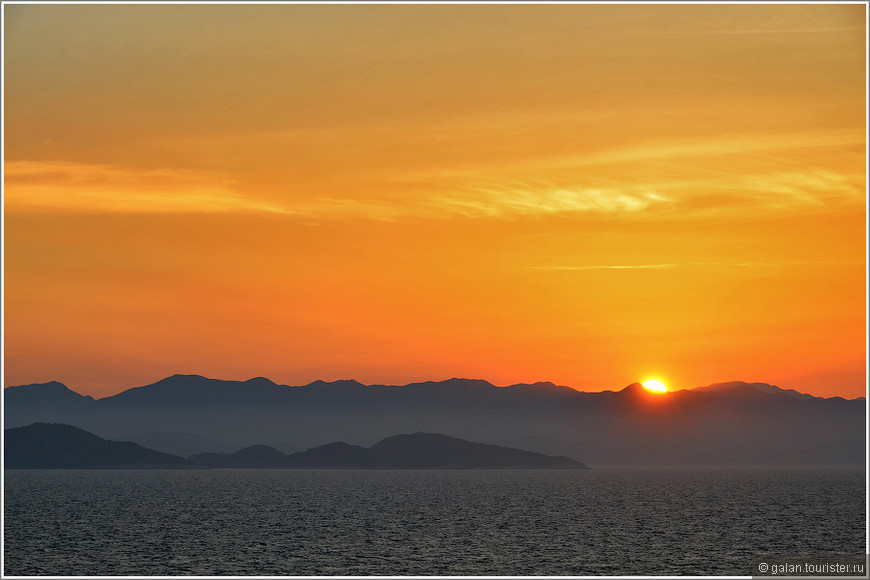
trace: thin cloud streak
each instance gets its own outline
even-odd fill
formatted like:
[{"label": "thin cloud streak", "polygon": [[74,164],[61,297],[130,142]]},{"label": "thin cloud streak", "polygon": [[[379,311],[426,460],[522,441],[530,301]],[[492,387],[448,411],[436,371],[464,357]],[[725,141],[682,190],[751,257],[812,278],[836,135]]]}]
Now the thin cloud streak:
[{"label": "thin cloud streak", "polygon": [[[7,208],[23,211],[154,213],[215,213],[244,212],[267,213],[312,220],[365,220],[396,221],[407,218],[449,219],[455,217],[514,220],[525,217],[594,214],[649,219],[658,217],[683,218],[728,210],[731,205],[743,211],[748,203],[759,208],[780,209],[864,203],[865,180],[863,175],[852,175],[809,167],[801,171],[782,171],[765,174],[734,175],[723,170],[706,179],[681,178],[628,185],[611,180],[595,184],[544,180],[480,179],[491,172],[486,170],[458,178],[453,174],[416,182],[402,176],[376,197],[363,198],[313,195],[291,190],[258,198],[240,190],[239,184],[227,173],[178,169],[136,170],[113,166],[58,162],[13,161],[5,164],[5,201]],[[719,198],[712,206],[709,195]]]},{"label": "thin cloud streak", "polygon": [[529,158],[522,161],[512,160],[508,163],[495,163],[467,168],[456,169],[440,168],[434,171],[405,172],[402,179],[455,178],[504,173],[514,174],[521,172],[585,168],[641,162],[678,160],[705,157],[767,153],[820,148],[825,149],[843,147],[864,146],[866,142],[864,132],[836,130],[807,133],[781,134],[745,134],[715,138],[669,140],[577,154]]},{"label": "thin cloud streak", "polygon": [[830,26],[828,27],[780,28],[750,29],[733,29],[708,31],[704,32],[700,31],[697,33],[716,34],[803,34],[826,33],[864,32],[867,28],[858,26]]},{"label": "thin cloud streak", "polygon": [[404,213],[387,202],[317,197],[289,196],[287,200],[261,199],[239,193],[237,184],[225,174],[216,172],[168,169],[138,171],[114,166],[59,162],[14,161],[4,164],[5,195],[4,202],[8,209],[27,211],[62,211],[74,213],[102,212],[111,213],[229,213],[233,212],[268,213],[300,218],[325,217],[332,219],[362,218],[391,220]]},{"label": "thin cloud streak", "polygon": [[595,153],[557,157],[540,161],[536,164],[542,168],[588,167],[613,164],[660,160],[718,156],[803,149],[841,147],[866,144],[864,134],[850,131],[831,131],[809,134],[742,135],[717,139],[687,140],[668,143],[664,142]]},{"label": "thin cloud streak", "polygon": [[793,34],[835,33],[854,32],[862,32],[866,30],[861,27],[821,27],[819,28],[768,29],[731,29],[681,30],[669,30],[651,31],[645,30],[613,31],[624,33],[650,35],[760,35]]},{"label": "thin cloud streak", "polygon": [[766,268],[800,266],[852,266],[862,264],[861,262],[815,261],[790,261],[788,262],[694,262],[624,265],[557,266],[531,266],[509,269],[513,270],[550,271],[577,271],[600,270],[636,270],[659,269],[668,269],[684,267],[729,267]]},{"label": "thin cloud streak", "polygon": [[583,266],[531,266],[518,269],[525,270],[558,271],[573,271],[596,270],[622,270],[645,269],[665,269],[677,267],[681,264],[675,263],[665,263],[663,264],[622,265]]},{"label": "thin cloud streak", "polygon": [[[505,217],[573,212],[620,212],[646,217],[654,213],[639,210],[667,209],[669,217],[689,217],[703,213],[727,211],[730,204],[744,212],[747,203],[773,210],[864,202],[866,183],[864,174],[831,170],[795,162],[789,153],[798,152],[801,159],[812,150],[832,150],[866,145],[864,135],[846,130],[795,134],[742,135],[715,139],[666,141],[584,154],[549,156],[472,167],[409,172],[393,177],[391,181],[448,193],[431,196],[440,210],[470,217]],[[647,179],[642,185],[599,179],[597,183],[537,181],[512,182],[509,176],[536,176],[553,171],[588,174],[588,169],[607,166],[615,170],[625,165],[630,176],[632,166],[652,167],[654,163],[667,163],[667,175]],[[715,157],[737,159],[763,154],[776,155],[777,162],[768,171],[743,173],[695,162],[697,158]],[[722,202],[715,207],[698,207],[694,200],[718,196]],[[702,167],[708,176],[698,177]]]},{"label": "thin cloud streak", "polygon": [[5,163],[6,201],[9,208],[33,211],[173,213],[260,212],[316,219],[370,219],[392,221],[405,217],[447,218],[456,216],[505,218],[572,213],[634,213],[671,200],[652,191],[643,191],[563,186],[550,183],[473,186],[460,187],[457,193],[422,192],[419,196],[410,198],[395,196],[382,199],[367,199],[308,196],[296,192],[260,199],[241,194],[233,180],[221,173],[169,169],[138,171],[112,166],[57,162],[16,161]]},{"label": "thin cloud streak", "polygon": [[561,187],[549,184],[537,187],[531,186],[498,186],[469,188],[459,194],[436,196],[430,202],[446,213],[457,213],[469,217],[501,217],[505,218],[534,215],[548,215],[572,213],[637,213],[655,204],[666,203],[671,200],[653,191],[635,191],[604,188]]},{"label": "thin cloud streak", "polygon": [[113,166],[58,162],[15,161],[4,163],[5,201],[7,207],[35,211],[48,211],[142,213],[204,213],[250,211],[280,213],[294,213],[271,202],[247,198],[233,190],[234,183],[224,175],[214,172],[168,169],[137,171]]}]

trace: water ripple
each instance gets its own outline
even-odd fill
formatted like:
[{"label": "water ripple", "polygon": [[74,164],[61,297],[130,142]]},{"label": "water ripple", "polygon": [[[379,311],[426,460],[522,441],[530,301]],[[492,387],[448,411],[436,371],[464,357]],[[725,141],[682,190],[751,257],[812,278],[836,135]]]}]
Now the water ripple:
[{"label": "water ripple", "polygon": [[222,470],[200,471],[11,471],[5,472],[5,575],[713,575],[749,575],[751,556],[756,553],[866,553],[863,469],[602,469],[589,471],[385,471]]}]

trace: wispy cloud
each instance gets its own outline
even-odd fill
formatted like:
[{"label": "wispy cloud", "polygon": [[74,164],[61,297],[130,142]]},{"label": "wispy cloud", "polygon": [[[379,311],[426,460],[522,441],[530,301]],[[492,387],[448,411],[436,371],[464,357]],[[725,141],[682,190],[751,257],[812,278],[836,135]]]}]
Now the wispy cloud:
[{"label": "wispy cloud", "polygon": [[58,162],[13,161],[4,164],[5,205],[10,208],[50,211],[81,211],[179,213],[202,212],[206,213],[247,211],[289,213],[283,208],[267,201],[247,198],[234,191],[232,181],[224,175],[214,172],[168,169],[137,171],[113,166]]},{"label": "wispy cloud", "polygon": [[456,213],[470,217],[501,217],[508,218],[520,216],[577,213],[632,213],[647,209],[650,205],[668,203],[670,199],[653,191],[629,187],[624,189],[606,188],[566,187],[548,183],[541,184],[499,185],[470,187],[456,193],[433,196],[428,202],[446,213]]},{"label": "wispy cloud", "polygon": [[586,167],[660,160],[688,159],[702,157],[737,155],[805,149],[857,146],[866,144],[863,132],[837,130],[808,133],[784,134],[750,134],[700,139],[688,139],[654,142],[589,153],[554,157],[532,161],[534,167],[552,169]]},{"label": "wispy cloud", "polygon": [[171,169],[139,171],[112,166],[57,162],[16,161],[5,163],[6,205],[11,208],[48,211],[81,211],[179,213],[262,212],[321,219],[365,219],[394,220],[403,217],[449,217],[453,216],[509,218],[519,216],[590,212],[638,212],[654,204],[666,203],[669,199],[654,192],[629,188],[625,190],[560,186],[550,183],[497,184],[457,187],[449,193],[439,193],[444,188],[433,187],[415,196],[393,196],[380,199],[369,199],[311,196],[295,192],[287,192],[264,199],[242,194],[234,181],[222,173]]},{"label": "wispy cloud", "polygon": [[5,206],[9,209],[32,211],[47,211],[129,213],[267,213],[304,218],[316,217],[333,219],[364,218],[387,220],[394,219],[405,211],[384,201],[331,198],[288,194],[282,198],[261,198],[241,193],[239,185],[227,175],[219,172],[165,169],[139,171],[115,166],[60,162],[15,161],[4,164]]},{"label": "wispy cloud", "polygon": [[[814,151],[824,151],[828,155],[855,150],[865,145],[864,134],[851,131],[826,131],[798,134],[737,135],[728,137],[660,141],[580,154],[532,157],[472,166],[408,172],[394,176],[394,181],[413,187],[418,184],[433,192],[427,204],[436,204],[443,211],[474,217],[509,217],[566,213],[619,213],[647,217],[657,215],[654,210],[666,210],[668,217],[686,217],[733,208],[743,212],[749,203],[761,209],[811,208],[843,203],[863,203],[866,184],[862,168],[853,172],[824,169],[802,160],[812,160]],[[560,175],[558,180],[534,180],[536,176]],[[769,159],[763,166],[752,161],[762,158]],[[526,176],[522,182],[515,176]]]},{"label": "wispy cloud", "polygon": [[864,262],[842,261],[785,261],[781,262],[690,262],[620,265],[564,265],[530,266],[514,268],[512,270],[545,271],[576,271],[599,270],[656,270],[689,267],[724,267],[747,268],[769,268],[803,266],[852,266],[862,264]]},{"label": "wispy cloud", "polygon": [[803,171],[777,172],[765,175],[751,175],[731,179],[727,182],[731,188],[742,190],[743,194],[773,202],[778,200],[782,203],[804,203],[823,205],[828,201],[848,199],[855,201],[864,201],[865,178],[861,175],[848,175],[820,169],[809,168]]},{"label": "wispy cloud", "polygon": [[710,35],[770,35],[842,33],[861,32],[866,30],[861,27],[805,27],[803,28],[755,28],[713,29],[677,29],[645,30],[634,29],[612,32],[621,34],[663,36],[667,35],[682,36],[689,35],[694,36],[699,35],[703,36]]},{"label": "wispy cloud", "polygon": [[749,210],[757,212],[804,211],[815,211],[830,207],[856,207],[865,204],[866,179],[862,173],[843,173],[810,167],[801,170],[738,174],[722,170],[708,170],[710,177],[660,180],[649,185],[674,202],[663,209],[673,210],[666,216],[673,219],[695,218],[705,215],[726,215],[730,212],[744,212]]},{"label": "wispy cloud", "polygon": [[416,207],[405,207],[405,212],[448,217],[455,215],[509,219],[527,216],[600,214],[648,219],[657,217],[690,218],[705,214],[726,212],[731,210],[743,212],[750,207],[769,211],[818,209],[828,206],[861,204],[865,202],[865,179],[863,175],[847,174],[809,167],[803,170],[742,174],[709,170],[710,176],[705,178],[672,176],[667,179],[652,180],[643,185],[610,180],[599,187],[572,183],[568,180],[561,183],[542,181],[516,182],[508,179],[483,185],[463,185],[463,180],[447,178],[443,183],[434,182],[430,186],[435,192],[420,198]]},{"label": "wispy cloud", "polygon": [[668,269],[680,266],[680,264],[674,263],[664,263],[660,264],[617,265],[601,265],[579,266],[530,266],[517,269],[526,270],[557,271],[573,271],[596,270],[615,270],[660,269]]},{"label": "wispy cloud", "polygon": [[819,27],[817,28],[799,28],[777,29],[746,29],[718,30],[698,31],[693,33],[698,34],[725,34],[746,35],[795,34],[810,34],[833,33],[856,32],[862,32],[866,29],[859,27]]},{"label": "wispy cloud", "polygon": [[[352,184],[335,185],[341,195],[328,196],[290,189],[257,196],[227,173],[179,169],[137,170],[115,166],[60,162],[13,161],[5,163],[5,208],[27,211],[178,213],[268,213],[313,220],[375,220],[394,221],[411,217],[446,219],[454,217],[505,219],[567,215],[601,215],[642,219],[694,217],[705,213],[726,211],[730,205],[742,212],[750,206],[775,210],[804,207],[810,209],[846,203],[852,205],[865,203],[865,177],[814,168],[756,174],[729,173],[726,168],[702,172],[703,177],[674,175],[640,184],[590,177],[569,172],[558,180],[512,179],[509,174],[497,177],[489,167],[464,174],[430,174],[427,180],[417,174],[396,176],[380,190],[369,181],[361,183],[369,196],[361,197]],[[626,154],[628,158],[642,158],[642,153]]]}]

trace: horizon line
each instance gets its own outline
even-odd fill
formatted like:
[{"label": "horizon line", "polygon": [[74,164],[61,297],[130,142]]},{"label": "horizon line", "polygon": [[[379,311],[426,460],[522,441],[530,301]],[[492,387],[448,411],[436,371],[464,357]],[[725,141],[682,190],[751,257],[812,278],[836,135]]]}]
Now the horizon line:
[{"label": "horizon line", "polygon": [[[571,386],[558,384],[551,381],[520,382],[503,385],[496,384],[486,379],[459,377],[454,376],[447,379],[413,381],[403,384],[389,384],[377,383],[367,384],[353,378],[332,380],[316,379],[307,383],[298,385],[282,384],[261,375],[242,380],[214,378],[195,373],[175,373],[150,383],[126,388],[111,394],[97,396],[81,393],[69,387],[66,383],[56,380],[15,385],[3,385],[4,398],[6,389],[58,384],[76,394],[98,400],[109,398],[131,390],[149,387],[176,377],[193,377],[213,381],[236,383],[246,383],[260,379],[268,381],[275,386],[294,389],[308,387],[316,383],[331,384],[346,382],[352,382],[364,387],[378,387],[401,388],[429,383],[438,384],[453,381],[483,382],[497,389],[502,389],[521,386],[550,385],[554,387],[569,389],[583,394],[617,393],[634,385],[639,385],[642,381],[634,381],[622,387],[602,388],[598,390],[583,390]],[[748,385],[762,384],[774,387],[784,392],[794,392],[799,394],[822,399],[840,398],[846,400],[867,399],[867,389],[864,395],[848,398],[841,395],[823,396],[815,395],[794,389],[760,381],[728,380],[689,387],[668,388],[666,393],[671,394],[733,383]]]}]

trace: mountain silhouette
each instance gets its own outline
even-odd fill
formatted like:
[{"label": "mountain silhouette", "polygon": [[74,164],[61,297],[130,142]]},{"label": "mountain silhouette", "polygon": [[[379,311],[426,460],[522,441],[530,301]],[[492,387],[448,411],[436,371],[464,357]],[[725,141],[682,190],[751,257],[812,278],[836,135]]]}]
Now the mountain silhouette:
[{"label": "mountain silhouette", "polygon": [[4,388],[4,404],[26,407],[41,407],[48,408],[55,407],[59,408],[68,407],[86,408],[94,402],[94,398],[76,393],[61,383],[53,381],[52,382]]},{"label": "mountain silhouette", "polygon": [[375,467],[369,462],[368,450],[363,447],[342,442],[333,442],[304,451],[298,452],[288,456],[288,463],[294,467],[305,468],[354,468]]},{"label": "mountain silhouette", "polygon": [[492,445],[471,442],[439,434],[416,433],[392,436],[378,442],[369,449],[341,442],[331,443],[289,455],[285,455],[273,448],[261,445],[250,446],[231,454],[207,453],[190,456],[192,462],[214,468],[330,468],[353,469],[496,469],[500,468],[583,469],[589,467],[568,457],[555,457],[533,452]]},{"label": "mountain silhouette", "polygon": [[366,448],[397,433],[441,433],[464,440],[536,451],[558,456],[579,457],[591,465],[863,465],[865,456],[865,399],[817,398],[763,383],[730,382],[661,394],[651,393],[636,383],[620,390],[586,393],[544,382],[497,387],[483,380],[457,378],[398,386],[364,385],[356,381],[315,382],[301,386],[283,386],[261,377],[245,381],[222,381],[195,375],[174,375],[150,385],[133,388],[102,399],[81,396],[59,383],[5,388],[4,415],[7,428],[39,422],[71,423],[110,440],[142,433],[175,433],[178,439],[220,441],[223,451],[259,444],[286,449],[312,449],[335,440]]},{"label": "mountain silhouette", "polygon": [[234,447],[223,442],[189,433],[167,432],[148,432],[146,433],[130,433],[113,437],[114,441],[131,441],[150,449],[184,457],[197,453],[212,452],[224,452],[231,451]]},{"label": "mountain silhouette", "polygon": [[417,433],[408,435],[397,435],[381,440],[369,449],[371,460],[377,466],[403,468],[589,468],[584,464],[567,457],[560,456],[556,457],[534,452],[493,445],[471,442],[440,434]]},{"label": "mountain silhouette", "polygon": [[751,396],[758,394],[786,394],[803,400],[816,399],[812,395],[806,394],[790,389],[786,390],[775,386],[763,383],[748,383],[741,381],[732,381],[728,382],[718,383],[692,389],[695,392],[729,392],[733,393],[738,392]]},{"label": "mountain silhouette", "polygon": [[192,462],[210,467],[235,468],[287,468],[287,456],[274,448],[264,445],[258,444],[246,447],[232,454],[220,453],[206,453],[193,455],[189,458]]},{"label": "mountain silhouette", "polygon": [[145,448],[135,443],[108,441],[86,431],[69,425],[59,424],[37,423],[29,426],[4,430],[4,467],[10,469],[75,468],[143,468],[192,467],[191,462],[183,458]]}]

